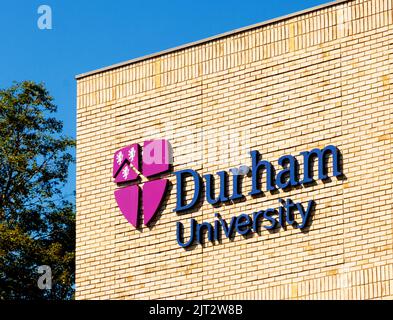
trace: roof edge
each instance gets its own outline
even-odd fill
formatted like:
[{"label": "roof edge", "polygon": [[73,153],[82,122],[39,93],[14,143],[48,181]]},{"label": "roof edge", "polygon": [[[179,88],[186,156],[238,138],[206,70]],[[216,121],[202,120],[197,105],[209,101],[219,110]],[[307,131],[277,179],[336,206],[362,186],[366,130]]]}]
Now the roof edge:
[{"label": "roof edge", "polygon": [[178,46],[174,47],[150,54],[139,57],[129,60],[104,67],[80,74],[75,76],[76,81],[86,77],[100,73],[118,68],[135,63],[160,56],[170,53],[185,49],[212,41],[246,31],[247,31],[282,21],[304,14],[308,13],[340,4],[353,1],[354,0],[336,0],[330,2],[299,11],[286,15],[271,19],[251,25],[243,27],[229,31],[213,36]]}]

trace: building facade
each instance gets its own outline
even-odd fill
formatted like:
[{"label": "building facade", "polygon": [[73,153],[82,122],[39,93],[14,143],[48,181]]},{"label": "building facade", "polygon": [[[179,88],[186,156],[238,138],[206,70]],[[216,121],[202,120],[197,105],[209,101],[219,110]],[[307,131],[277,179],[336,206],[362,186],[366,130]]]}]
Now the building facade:
[{"label": "building facade", "polygon": [[[335,2],[156,54],[77,76],[77,214],[76,299],[393,299],[393,108],[391,103],[393,51],[393,0],[354,0]],[[144,141],[161,139],[169,141],[174,163],[161,177],[169,182],[162,202],[147,226],[140,222],[135,228],[123,215],[114,196],[115,191],[125,187],[114,182],[114,156],[119,149],[136,143],[145,149]],[[227,171],[229,195],[233,192],[235,171],[240,166],[252,168],[250,173],[239,176],[241,197],[222,196],[215,205],[207,201],[206,175],[215,176],[215,195],[219,193],[220,176],[215,173]],[[181,193],[186,204],[193,198],[196,182],[188,178],[181,181],[179,171],[191,170],[199,175],[201,196],[192,208],[176,211]],[[314,159],[312,183],[305,181],[305,153],[330,147],[337,151]],[[184,247],[178,244],[179,233],[184,245],[191,237],[192,221],[201,240]],[[256,230],[247,225],[247,219],[260,211],[264,212]],[[257,175],[251,152],[256,150],[265,164]],[[294,224],[288,215],[287,201],[303,205],[304,212],[294,206],[293,213]],[[299,162],[280,165],[278,161],[285,154]],[[273,189],[269,189],[268,162],[273,166]],[[261,182],[261,192],[252,194],[254,179]],[[149,198],[141,180],[139,186],[146,193],[143,201],[145,215]],[[285,173],[278,179],[279,172],[296,164],[299,169]],[[271,218],[265,212],[272,207]],[[287,182],[281,189],[275,185]],[[199,226],[205,222],[205,231]]]}]

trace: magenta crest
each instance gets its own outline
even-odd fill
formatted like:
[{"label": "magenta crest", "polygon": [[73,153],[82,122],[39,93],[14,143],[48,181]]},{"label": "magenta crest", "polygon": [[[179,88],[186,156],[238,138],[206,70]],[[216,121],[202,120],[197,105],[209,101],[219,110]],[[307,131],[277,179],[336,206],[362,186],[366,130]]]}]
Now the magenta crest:
[{"label": "magenta crest", "polygon": [[113,177],[120,188],[114,191],[116,201],[120,210],[125,217],[134,227],[138,227],[140,212],[143,216],[143,222],[146,226],[152,220],[158,211],[163,200],[168,187],[169,181],[166,179],[155,179],[154,176],[167,172],[170,168],[171,158],[169,142],[166,140],[150,140],[144,142],[142,151],[139,144],[133,144],[125,147],[115,152],[113,162]]}]

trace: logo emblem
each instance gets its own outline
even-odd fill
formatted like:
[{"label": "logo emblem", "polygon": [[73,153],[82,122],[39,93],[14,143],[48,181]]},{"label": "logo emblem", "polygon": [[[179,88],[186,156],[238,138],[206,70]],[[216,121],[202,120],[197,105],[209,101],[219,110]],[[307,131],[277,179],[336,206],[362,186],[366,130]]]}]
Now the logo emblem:
[{"label": "logo emblem", "polygon": [[139,224],[139,213],[143,213],[143,222],[146,227],[156,214],[164,198],[169,182],[167,179],[157,179],[156,176],[169,170],[171,160],[169,144],[168,140],[150,140],[143,143],[143,153],[139,144],[134,144],[125,147],[115,152],[113,162],[113,178],[120,188],[114,191],[116,201],[120,210],[125,217],[133,226],[137,228]]}]

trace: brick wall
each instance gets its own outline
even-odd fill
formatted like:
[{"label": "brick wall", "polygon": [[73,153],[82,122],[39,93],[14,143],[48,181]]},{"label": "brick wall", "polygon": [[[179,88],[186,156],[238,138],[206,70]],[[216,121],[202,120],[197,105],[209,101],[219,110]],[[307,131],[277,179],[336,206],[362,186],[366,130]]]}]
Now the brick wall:
[{"label": "brick wall", "polygon": [[[358,299],[393,298],[393,226],[392,222],[393,168],[393,113],[390,98],[392,92],[393,0],[357,0],[342,2],[216,39],[104,71],[78,78],[77,155],[77,228],[76,299],[192,299]],[[264,159],[276,165],[279,157],[333,144],[340,148],[345,177],[287,191],[267,192],[261,197],[246,196],[246,201],[214,207],[204,201],[198,210],[184,214],[174,212],[176,197],[176,179],[170,174],[170,194],[153,225],[136,230],[124,218],[117,207],[113,194],[116,187],[111,175],[113,152],[126,145],[152,138],[167,138],[171,142],[174,156],[174,171],[191,168],[202,175],[251,163],[249,150],[259,150]],[[237,235],[232,241],[224,237],[221,243],[198,245],[186,250],[176,243],[176,222],[181,221],[188,227],[189,219],[213,222],[215,212],[229,220],[232,216],[277,206],[278,198],[288,198],[304,203],[311,199],[317,203],[310,226],[302,231],[290,227],[271,233],[263,229],[260,233],[244,237]],[[245,196],[250,189],[251,179],[245,176],[242,187]]]}]

